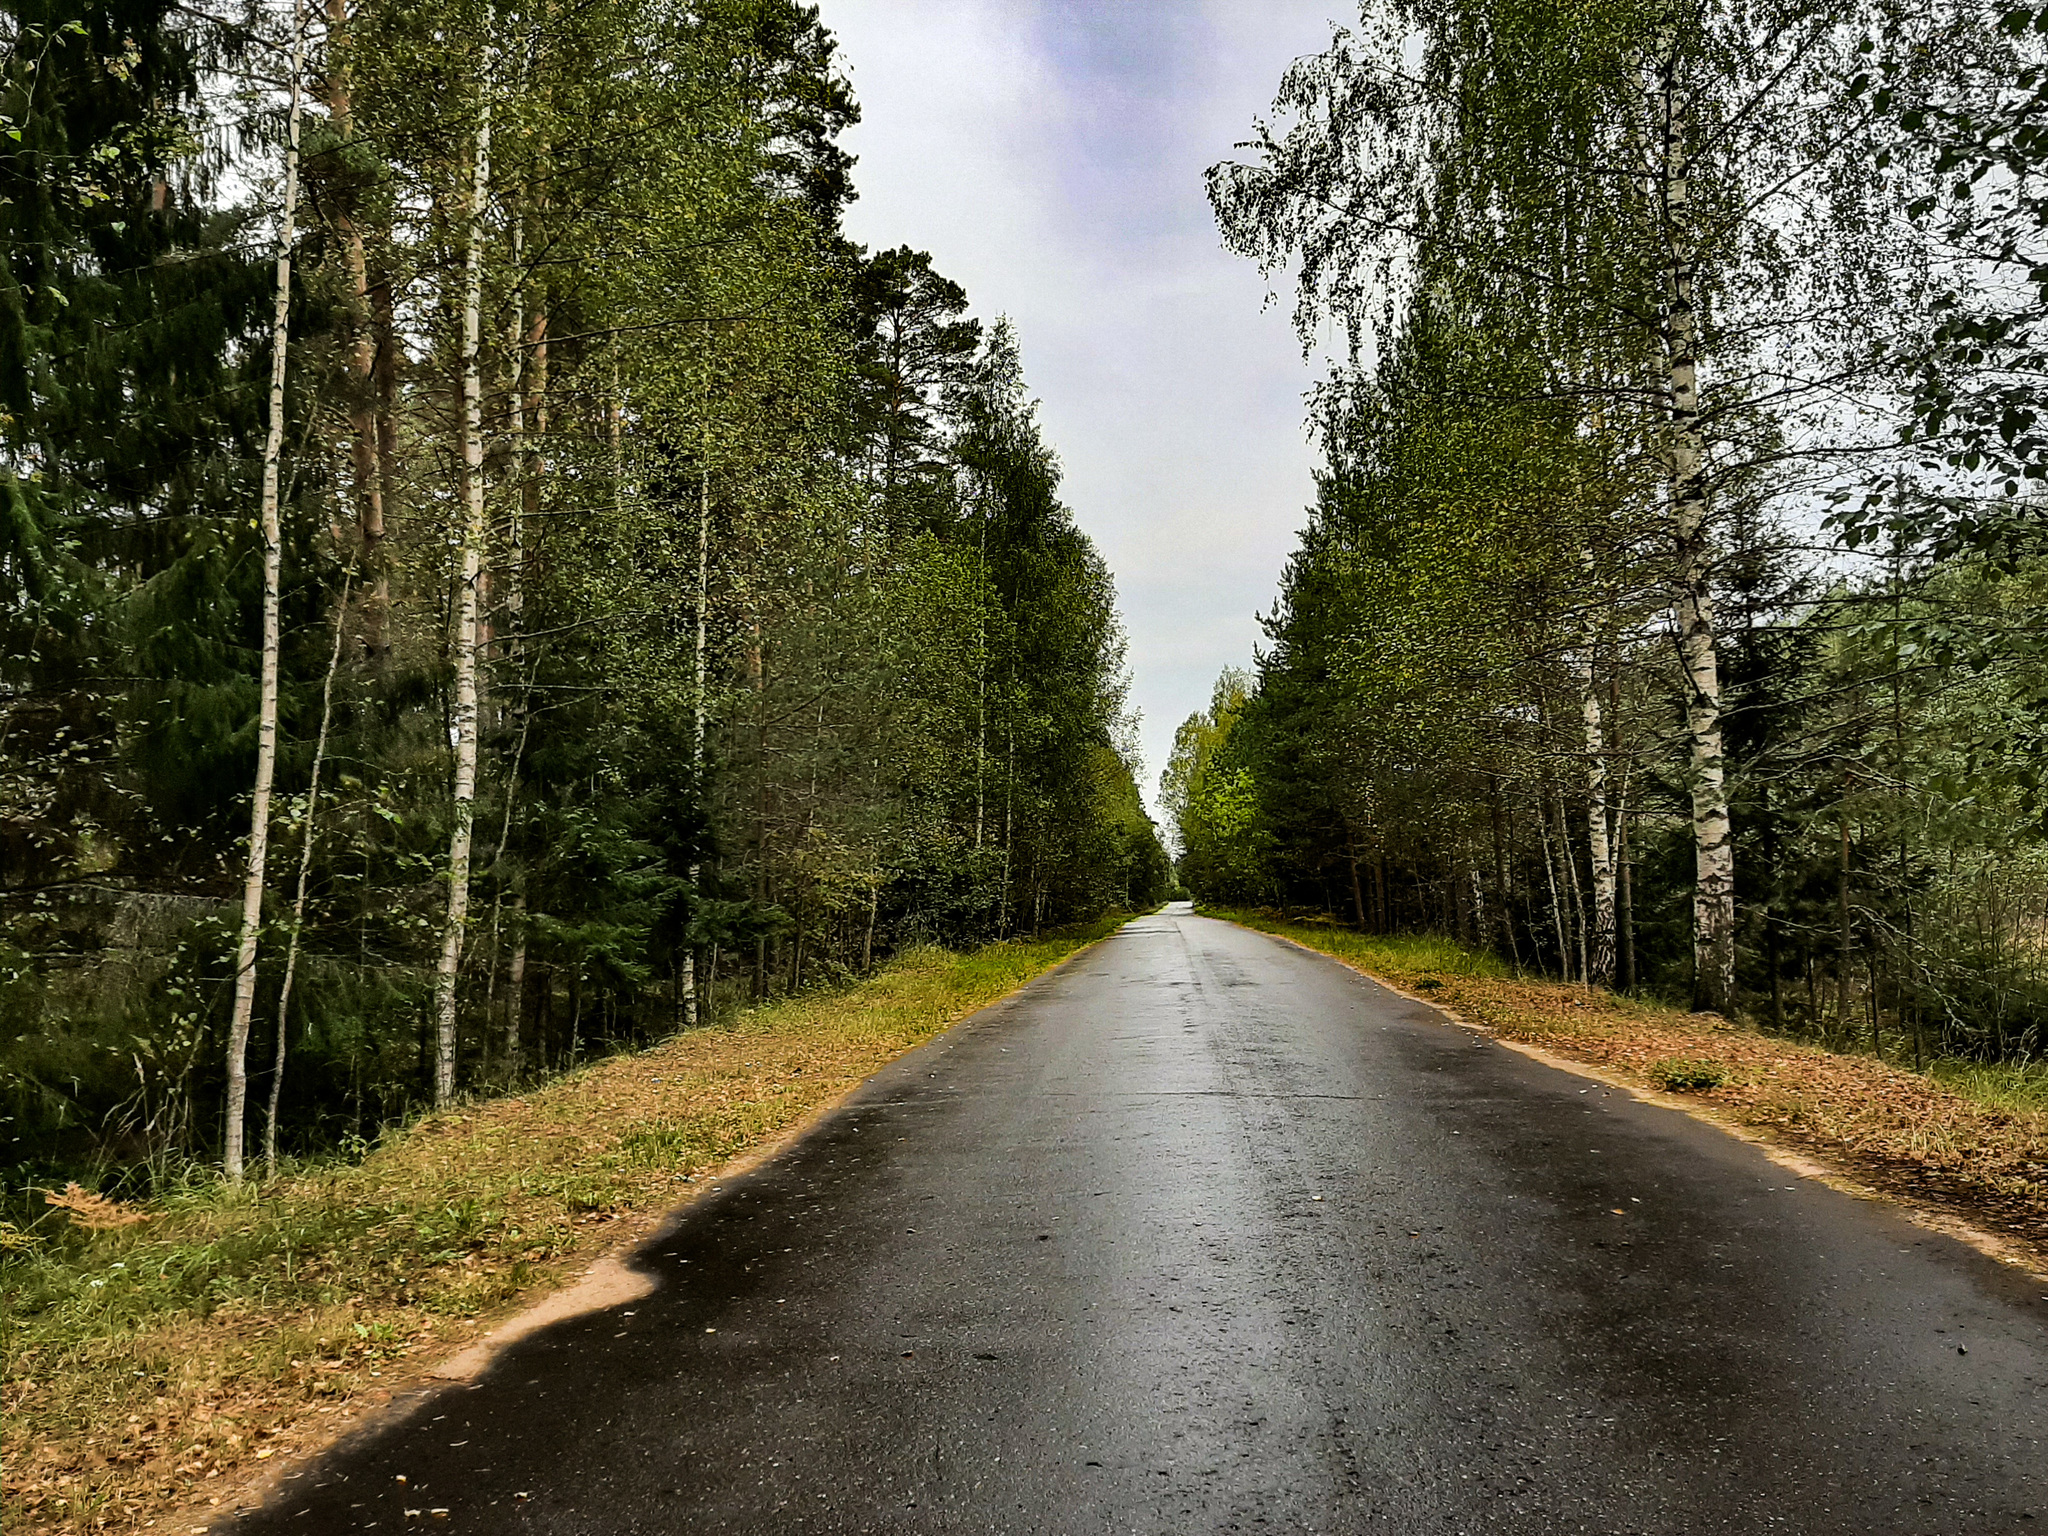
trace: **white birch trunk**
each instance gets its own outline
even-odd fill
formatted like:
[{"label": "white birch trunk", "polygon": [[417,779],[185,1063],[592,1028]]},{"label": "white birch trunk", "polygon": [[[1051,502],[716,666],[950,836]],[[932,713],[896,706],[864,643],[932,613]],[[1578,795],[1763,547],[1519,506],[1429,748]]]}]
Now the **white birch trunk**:
[{"label": "white birch trunk", "polygon": [[1616,883],[1614,849],[1610,819],[1605,721],[1589,650],[1572,659],[1572,668],[1579,692],[1586,742],[1589,850],[1592,908],[1586,980],[1589,985],[1612,987],[1616,949]]},{"label": "white birch trunk", "polygon": [[302,8],[295,3],[291,42],[287,147],[276,267],[272,365],[262,475],[260,530],[264,546],[264,574],[257,752],[248,856],[227,1053],[227,1092],[224,1170],[230,1182],[240,1182],[244,1172],[244,1140],[247,1103],[247,1048],[252,1022],[276,755],[280,646],[281,535],[279,477],[283,430],[292,256],[298,190],[303,34]]},{"label": "white birch trunk", "polygon": [[1698,317],[1695,288],[1696,258],[1690,226],[1690,161],[1678,106],[1676,23],[1666,22],[1653,66],[1651,85],[1657,141],[1651,175],[1658,192],[1664,287],[1661,339],[1668,428],[1668,499],[1674,560],[1672,575],[1677,641],[1685,676],[1696,875],[1694,905],[1694,1009],[1725,1013],[1732,1007],[1735,969],[1733,844],[1725,772],[1704,445],[1697,388]]},{"label": "white birch trunk", "polygon": [[275,1046],[265,1122],[264,1155],[266,1175],[274,1175],[277,1161],[277,1135],[284,1067],[287,1055],[289,1006],[299,957],[317,823],[319,794],[330,728],[334,681],[339,667],[354,573],[352,569],[345,579],[336,612],[330,659],[323,686],[321,713],[310,774],[287,953],[277,1006]]},{"label": "white birch trunk", "polygon": [[[698,795],[703,793],[707,715],[708,649],[708,560],[710,513],[708,469],[709,436],[706,432],[705,459],[700,468],[700,483],[694,654],[693,725],[693,763],[698,780]],[[692,1028],[702,1023],[701,1003],[698,995],[694,947],[686,943],[682,960],[682,984],[685,1021]],[[701,873],[700,867],[693,863],[688,874],[691,899],[694,903]]]},{"label": "white birch trunk", "polygon": [[447,909],[436,977],[435,1099],[438,1106],[451,1102],[456,1087],[458,981],[469,899],[470,869],[478,754],[478,644],[481,573],[486,532],[481,389],[483,247],[490,176],[492,105],[487,77],[475,140],[463,271],[460,447],[463,466],[463,502],[457,547],[453,633],[454,697],[449,726],[454,763],[453,820],[449,844]]}]

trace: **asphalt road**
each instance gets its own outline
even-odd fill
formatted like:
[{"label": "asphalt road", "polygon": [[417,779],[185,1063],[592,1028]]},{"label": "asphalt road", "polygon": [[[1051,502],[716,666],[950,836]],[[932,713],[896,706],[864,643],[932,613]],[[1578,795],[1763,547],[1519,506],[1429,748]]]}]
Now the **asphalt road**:
[{"label": "asphalt road", "polygon": [[298,1535],[373,1529],[576,1536],[895,1532],[1843,1533],[1938,1536],[2048,1529],[2048,1303],[2038,1285],[1883,1209],[1789,1175],[1753,1149],[1690,1120],[1529,1061],[1337,966],[1268,938],[1176,909],[1143,920],[889,1069],[789,1153],[691,1208],[639,1257],[661,1282],[653,1296],[527,1339],[472,1386],[452,1388],[295,1479],[266,1510],[220,1529]]}]

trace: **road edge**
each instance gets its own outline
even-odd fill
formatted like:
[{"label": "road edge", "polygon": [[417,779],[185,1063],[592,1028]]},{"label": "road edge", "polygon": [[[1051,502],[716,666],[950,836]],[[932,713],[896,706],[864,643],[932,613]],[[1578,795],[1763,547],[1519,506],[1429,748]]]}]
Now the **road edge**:
[{"label": "road edge", "polygon": [[945,1040],[1088,953],[1129,925],[1157,912],[1134,914],[1128,921],[1087,942],[885,1062],[837,1096],[818,1105],[774,1137],[706,1173],[680,1202],[624,1218],[607,1236],[581,1273],[568,1275],[552,1290],[507,1309],[482,1332],[430,1360],[413,1361],[404,1378],[355,1404],[337,1405],[344,1418],[325,1437],[294,1446],[289,1454],[220,1489],[219,1505],[177,1505],[156,1516],[155,1525],[170,1533],[182,1527],[196,1536],[228,1531],[239,1517],[261,1507],[298,1473],[354,1443],[374,1436],[395,1420],[443,1394],[473,1387],[502,1351],[542,1329],[654,1293],[659,1281],[631,1269],[624,1258],[718,1191],[714,1187],[758,1170],[817,1131],[884,1072]]},{"label": "road edge", "polygon": [[1540,1064],[1627,1094],[1639,1102],[1680,1113],[1753,1147],[1789,1173],[1862,1200],[1892,1208],[1919,1228],[1955,1240],[1984,1256],[2048,1286],[2048,1262],[2017,1242],[1863,1181],[1815,1154],[1781,1145],[1752,1126],[1742,1124],[1691,1097],[1644,1088],[1614,1072],[1506,1036],[1491,1027],[1464,1017],[1440,1002],[1402,988],[1381,975],[1325,950],[1229,919],[1195,913],[1340,966],[1392,994],[1419,1005],[1440,1016],[1447,1024],[1485,1037]]}]

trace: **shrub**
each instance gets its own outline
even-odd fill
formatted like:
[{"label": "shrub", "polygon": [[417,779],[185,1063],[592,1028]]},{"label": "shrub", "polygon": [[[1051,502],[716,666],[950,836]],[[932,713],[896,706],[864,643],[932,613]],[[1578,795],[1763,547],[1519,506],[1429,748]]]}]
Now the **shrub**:
[{"label": "shrub", "polygon": [[1728,1071],[1722,1064],[1714,1061],[1673,1057],[1661,1059],[1650,1064],[1646,1071],[1651,1080],[1665,1090],[1675,1092],[1694,1092],[1715,1089],[1727,1081]]}]

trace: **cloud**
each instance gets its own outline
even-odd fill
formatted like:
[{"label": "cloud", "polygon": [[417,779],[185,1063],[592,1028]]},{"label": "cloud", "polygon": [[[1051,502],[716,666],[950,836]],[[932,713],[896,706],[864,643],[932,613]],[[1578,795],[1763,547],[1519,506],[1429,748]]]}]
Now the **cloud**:
[{"label": "cloud", "polygon": [[1066,471],[1065,495],[1117,574],[1152,791],[1178,721],[1206,704],[1217,671],[1247,662],[1313,488],[1302,396],[1315,377],[1290,329],[1287,304],[1266,305],[1267,281],[1219,247],[1201,173],[1247,135],[1291,59],[1328,40],[1328,0],[1179,0],[1104,4],[1097,0],[827,0],[823,20],[836,31],[865,117],[846,143],[860,158],[848,232],[871,246],[914,245],[966,288],[978,314],[1009,314],[1019,325],[1027,373]]}]

